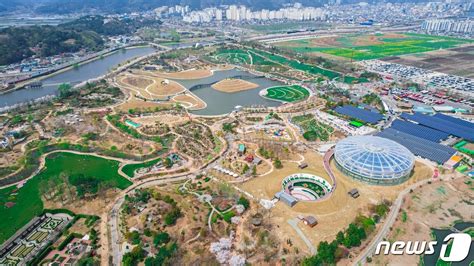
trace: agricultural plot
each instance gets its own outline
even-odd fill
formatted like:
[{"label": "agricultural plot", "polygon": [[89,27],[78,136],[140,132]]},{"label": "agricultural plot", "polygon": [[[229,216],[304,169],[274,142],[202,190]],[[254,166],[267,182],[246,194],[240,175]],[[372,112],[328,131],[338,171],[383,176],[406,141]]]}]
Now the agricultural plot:
[{"label": "agricultural plot", "polygon": [[308,90],[298,85],[292,85],[290,86],[280,86],[267,88],[265,91],[265,97],[276,100],[286,102],[294,102],[303,100],[309,97],[310,94]]},{"label": "agricultural plot", "polygon": [[[89,184],[81,184],[81,179],[77,178],[69,180],[79,193],[79,189],[95,190],[101,185],[105,185],[121,189],[125,189],[133,183],[118,174],[119,162],[108,160],[93,156],[80,155],[69,153],[56,153],[46,157],[46,168],[41,172],[29,181],[22,187],[18,189],[14,186],[0,190],[0,213],[2,213],[2,219],[0,219],[0,243],[6,240],[24,225],[28,223],[32,218],[40,214],[43,210],[43,204],[42,197],[43,193],[60,193],[64,182],[61,176],[69,177],[74,176],[84,176]],[[49,224],[48,228],[55,225]],[[12,206],[6,203],[12,203]],[[53,192],[56,188],[57,192]]]},{"label": "agricultural plot", "polygon": [[356,34],[333,37],[288,41],[275,44],[280,47],[292,50],[299,53],[320,55],[325,54],[356,60],[364,60],[375,59],[406,54],[421,53],[435,50],[452,48],[464,44],[473,43],[472,40],[461,39],[449,37],[404,33],[406,34],[377,34],[373,35],[363,34]]},{"label": "agricultural plot", "polygon": [[312,114],[298,116],[292,117],[292,123],[298,126],[303,133],[304,138],[309,141],[314,141],[318,140],[325,141],[329,140],[330,135],[334,132],[334,129],[328,125],[327,125],[316,120]]}]

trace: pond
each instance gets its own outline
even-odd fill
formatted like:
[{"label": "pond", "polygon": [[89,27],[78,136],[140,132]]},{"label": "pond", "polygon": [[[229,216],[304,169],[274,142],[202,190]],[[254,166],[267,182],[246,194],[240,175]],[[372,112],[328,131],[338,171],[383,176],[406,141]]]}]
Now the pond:
[{"label": "pond", "polygon": [[[199,115],[220,115],[232,112],[236,106],[242,106],[246,107],[253,106],[266,106],[273,107],[278,106],[282,103],[260,97],[259,92],[263,89],[274,86],[283,85],[280,82],[271,80],[267,78],[254,75],[247,72],[235,69],[230,70],[215,71],[213,76],[200,79],[186,80],[175,80],[190,90],[208,104],[207,107],[201,110],[192,111],[192,113]],[[229,93],[218,91],[212,88],[211,84],[226,78],[239,78],[257,84],[258,88],[234,93]]]},{"label": "pond", "polygon": [[[452,228],[444,229],[440,229],[432,228],[432,232],[435,238],[438,243],[434,247],[435,252],[431,255],[426,255],[423,257],[424,265],[430,266],[433,265],[437,265],[438,257],[439,259],[442,243],[442,242],[446,236],[452,233],[455,233],[455,230],[464,231],[469,228],[474,228],[474,223],[470,222],[460,222],[453,225],[454,229]],[[450,265],[455,266],[470,265],[470,262],[474,261],[474,245],[471,245],[469,254],[467,258],[463,261],[459,262],[452,262],[451,264],[445,263],[441,265]]]}]

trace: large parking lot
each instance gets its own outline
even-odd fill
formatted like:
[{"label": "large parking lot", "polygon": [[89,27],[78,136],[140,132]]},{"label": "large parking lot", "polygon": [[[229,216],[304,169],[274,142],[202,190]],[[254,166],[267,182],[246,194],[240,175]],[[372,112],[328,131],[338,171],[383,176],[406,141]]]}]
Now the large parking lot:
[{"label": "large parking lot", "polygon": [[409,66],[377,60],[362,61],[359,63],[369,70],[383,75],[398,79],[404,79],[411,80],[415,82],[435,87],[451,89],[467,92],[474,92],[474,80],[458,76],[431,71],[416,67]]}]

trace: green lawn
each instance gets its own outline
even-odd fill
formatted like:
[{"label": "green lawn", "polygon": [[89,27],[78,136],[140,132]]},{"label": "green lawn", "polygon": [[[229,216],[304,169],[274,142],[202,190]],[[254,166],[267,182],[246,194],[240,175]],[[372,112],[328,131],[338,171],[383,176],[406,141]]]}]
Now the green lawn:
[{"label": "green lawn", "polygon": [[267,65],[275,65],[275,63],[267,60],[263,57],[251,51],[240,49],[228,49],[226,50],[222,50],[218,51],[214,58],[218,62],[223,62],[231,64],[240,65],[262,65],[260,66]]},{"label": "green lawn", "polygon": [[332,47],[315,47],[309,39],[284,42],[276,45],[289,49],[299,53],[306,53],[319,52],[342,57],[349,58],[356,60],[366,60],[407,54],[420,53],[441,49],[452,48],[465,43],[473,43],[473,40],[462,39],[450,37],[406,33],[403,38],[385,38],[383,34],[375,35],[378,41],[383,43],[372,45],[360,46],[355,43],[357,39],[364,36],[356,34],[342,36],[337,39],[337,43]]},{"label": "green lawn", "polygon": [[[217,51],[217,54],[211,57],[211,61],[240,65],[270,66],[282,66],[306,72],[311,74],[324,76],[329,79],[341,79],[343,75],[337,72],[319,67],[314,65],[305,64],[293,59],[288,59],[282,56],[263,51],[251,49],[247,50],[243,49],[228,49]],[[367,82],[368,80],[364,78],[357,78],[350,76],[345,76],[343,82],[348,83],[358,83]]]},{"label": "green lawn", "polygon": [[[16,186],[6,188],[0,190],[0,211],[2,219],[0,219],[0,243],[2,243],[33,218],[41,213],[43,209],[43,204],[40,195],[40,187],[62,182],[59,176],[62,172],[67,175],[81,174],[94,177],[98,179],[102,182],[107,182],[120,189],[125,189],[133,183],[118,174],[119,162],[86,155],[78,155],[70,153],[55,153],[46,158],[46,168],[33,178],[28,181],[24,186],[15,192]],[[5,202],[15,202],[14,206],[10,208],[5,207]]]},{"label": "green lawn", "polygon": [[[320,75],[332,80],[333,79],[341,79],[343,74],[327,69],[326,69],[313,65],[302,63],[297,60],[292,59],[288,59],[284,57],[279,55],[257,50],[251,50],[251,52],[255,53],[261,56],[270,60],[289,67],[298,70],[306,72],[315,75]],[[348,83],[358,83],[367,82],[368,80],[364,78],[357,78],[350,76],[344,76],[343,82]]]},{"label": "green lawn", "polygon": [[135,173],[136,170],[141,168],[150,167],[156,164],[161,161],[161,158],[158,158],[144,163],[132,164],[128,164],[123,167],[122,170],[125,174],[132,178],[134,177]]},{"label": "green lawn", "polygon": [[308,90],[298,85],[292,85],[290,86],[281,86],[271,87],[267,89],[267,92],[266,97],[268,98],[286,102],[291,102],[300,101],[306,99],[309,95],[309,94]]}]

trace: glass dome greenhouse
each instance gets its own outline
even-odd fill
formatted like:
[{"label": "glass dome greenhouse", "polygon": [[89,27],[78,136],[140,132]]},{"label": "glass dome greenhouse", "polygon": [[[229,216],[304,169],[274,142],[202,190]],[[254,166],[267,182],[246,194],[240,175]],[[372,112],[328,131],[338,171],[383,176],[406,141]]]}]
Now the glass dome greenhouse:
[{"label": "glass dome greenhouse", "polygon": [[394,141],[380,137],[374,136],[354,136],[344,139],[336,144],[334,156],[338,169],[347,175],[353,178],[370,184],[389,185],[400,184],[410,177],[411,172],[414,166],[415,157],[408,149]]}]

